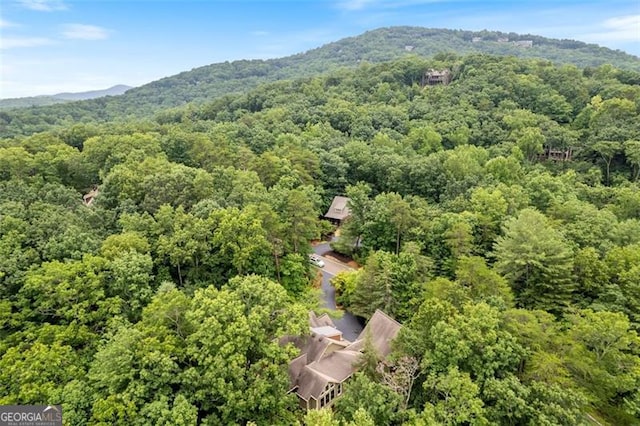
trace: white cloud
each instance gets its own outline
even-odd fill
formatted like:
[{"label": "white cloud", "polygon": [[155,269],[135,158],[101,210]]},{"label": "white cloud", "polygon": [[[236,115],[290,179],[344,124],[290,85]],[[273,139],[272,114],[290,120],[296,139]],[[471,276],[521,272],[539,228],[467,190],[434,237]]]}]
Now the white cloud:
[{"label": "white cloud", "polygon": [[42,11],[47,12],[61,10],[67,10],[67,5],[61,0],[18,0],[19,4],[28,9],[36,11]]},{"label": "white cloud", "polygon": [[108,38],[109,34],[108,30],[104,28],[92,25],[76,24],[68,24],[64,25],[62,33],[64,37],[70,39],[93,40],[99,40]]},{"label": "white cloud", "polygon": [[54,44],[55,42],[51,39],[40,37],[2,37],[0,40],[0,49],[4,50],[7,49],[42,46]]},{"label": "white cloud", "polygon": [[3,20],[5,19],[0,18],[0,28],[18,27],[19,25],[15,23],[9,21]]},{"label": "white cloud", "polygon": [[609,18],[602,23],[599,30],[595,32],[584,34],[583,39],[587,41],[635,41],[640,42],[640,14],[638,15],[631,15]]},{"label": "white cloud", "polygon": [[262,36],[267,36],[271,34],[267,31],[259,30],[255,30],[257,31],[252,31],[249,33],[253,36],[257,36],[261,37]]}]

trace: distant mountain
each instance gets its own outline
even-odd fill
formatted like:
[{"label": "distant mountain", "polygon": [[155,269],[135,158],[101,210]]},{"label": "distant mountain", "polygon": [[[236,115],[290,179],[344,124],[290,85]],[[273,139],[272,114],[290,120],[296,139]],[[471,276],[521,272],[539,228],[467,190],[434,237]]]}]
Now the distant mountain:
[{"label": "distant mountain", "polygon": [[0,99],[0,109],[19,108],[34,106],[44,106],[73,101],[93,99],[105,96],[116,96],[122,94],[133,87],[124,85],[117,85],[107,89],[73,93],[66,92],[53,95],[45,95],[30,97]]},{"label": "distant mountain", "polygon": [[98,90],[76,93],[61,93],[51,96],[58,99],[67,100],[84,100],[97,98],[105,96],[115,96],[120,95],[124,93],[128,90],[132,89],[132,86],[122,85],[118,85],[102,90]]},{"label": "distant mountain", "polygon": [[374,30],[355,37],[346,38],[303,53],[277,59],[227,62],[200,67],[141,86],[128,92],[123,98],[135,99],[136,106],[170,107],[193,101],[206,101],[227,93],[241,92],[267,81],[311,76],[344,66],[355,66],[364,61],[375,63],[393,60],[408,55],[418,55],[430,57],[439,53],[452,52],[459,55],[475,53],[483,53],[530,58],[543,58],[559,64],[572,64],[581,68],[599,66],[607,63],[621,69],[640,71],[640,58],[620,51],[572,40],[559,40],[530,35],[484,31],[479,32],[413,27],[392,27]]},{"label": "distant mountain", "polygon": [[560,64],[571,64],[583,68],[609,64],[632,73],[640,72],[640,58],[621,51],[573,40],[560,40],[531,35],[485,31],[480,32],[414,27],[391,27],[370,31],[358,36],[343,39],[306,52],[282,58],[266,60],[247,60],[219,63],[197,68],[132,89],[120,96],[94,99],[51,106],[5,111],[0,114],[0,136],[32,133],[50,128],[52,124],[66,125],[81,122],[114,120],[120,118],[151,116],[158,111],[192,102],[203,103],[226,94],[244,92],[264,82],[312,76],[342,67],[353,67],[363,62],[383,62],[409,55],[432,56],[445,53],[460,55],[479,53],[544,59]]}]

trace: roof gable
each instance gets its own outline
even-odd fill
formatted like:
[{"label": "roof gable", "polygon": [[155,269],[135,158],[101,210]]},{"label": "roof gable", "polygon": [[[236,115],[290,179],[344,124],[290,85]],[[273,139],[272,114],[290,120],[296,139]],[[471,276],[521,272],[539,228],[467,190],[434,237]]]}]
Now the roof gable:
[{"label": "roof gable", "polygon": [[330,207],[324,217],[331,219],[339,220],[343,220],[349,216],[350,216],[351,212],[348,206],[350,200],[348,197],[340,196],[335,196]]},{"label": "roof gable", "polygon": [[391,351],[391,343],[397,335],[402,325],[381,310],[377,309],[363,330],[354,344],[359,343],[358,351],[363,347],[362,343],[368,334],[370,335],[374,347],[380,358],[385,358]]},{"label": "roof gable", "polygon": [[[381,311],[377,309],[356,341],[352,343],[345,340],[337,341],[314,332],[309,336],[299,339],[301,355],[290,363],[289,372],[291,383],[291,390],[295,389],[299,397],[307,401],[311,398],[318,399],[328,383],[340,383],[347,379],[355,372],[357,364],[362,355],[366,336],[370,336],[375,350],[381,358],[385,358],[391,351],[391,342],[397,335],[401,326],[398,322]],[[329,318],[324,316],[318,317],[312,312],[310,316],[310,328],[330,328],[333,323]]]}]

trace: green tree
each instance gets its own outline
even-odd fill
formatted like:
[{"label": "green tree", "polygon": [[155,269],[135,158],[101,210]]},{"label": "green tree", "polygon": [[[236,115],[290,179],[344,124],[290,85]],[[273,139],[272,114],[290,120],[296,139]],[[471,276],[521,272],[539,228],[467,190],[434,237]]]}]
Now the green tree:
[{"label": "green tree", "polygon": [[94,136],[86,140],[83,145],[82,160],[86,166],[93,183],[99,182],[99,178],[104,178],[115,165],[125,162],[128,156],[133,152],[141,153],[145,157],[151,157],[161,152],[161,147],[156,135],[150,134],[137,133],[130,135],[106,135]]},{"label": "green tree", "polygon": [[518,305],[529,308],[538,308],[556,312],[561,311],[569,305],[573,289],[572,272],[572,251],[561,235],[549,223],[545,216],[533,209],[524,209],[518,216],[507,221],[504,228],[504,236],[498,237],[494,247],[497,270],[505,276],[513,288]]},{"label": "green tree", "polygon": [[482,384],[487,378],[498,377],[510,371],[515,372],[524,354],[523,348],[519,345],[514,337],[502,329],[500,316],[498,311],[484,303],[480,303],[476,305],[470,304],[464,305],[462,312],[435,324],[431,332],[432,343],[428,346],[422,359],[422,369],[432,374],[439,374],[446,373],[451,367],[455,366],[461,370],[470,374],[472,379]]},{"label": "green tree", "polygon": [[465,256],[470,256],[474,249],[473,229],[469,222],[463,219],[464,220],[458,220],[449,225],[449,227],[443,235],[446,246],[452,254],[448,259],[443,259],[444,263],[448,268],[446,269],[455,269],[459,259]]},{"label": "green tree", "polygon": [[426,278],[419,265],[420,256],[406,251],[397,255],[382,251],[378,251],[371,254],[368,258],[363,270],[358,273],[355,283],[355,287],[350,298],[350,310],[355,314],[368,319],[379,308],[400,321],[410,317],[414,309],[420,301],[420,295],[421,289],[420,280]]},{"label": "green tree", "polygon": [[184,280],[183,269],[187,266],[193,267],[197,272],[203,262],[209,246],[207,239],[207,223],[203,220],[195,217],[185,212],[183,207],[179,207],[175,210],[166,204],[160,208],[155,218],[160,227],[166,228],[159,237],[157,241],[157,254],[162,258],[166,259],[170,265],[176,268],[178,280],[182,287]]},{"label": "green tree", "polygon": [[84,373],[81,359],[71,346],[56,342],[47,344],[36,342],[32,344],[22,344],[8,348],[0,359],[0,404],[49,404],[58,388],[74,379],[82,377]]},{"label": "green tree", "polygon": [[591,149],[601,157],[605,164],[605,182],[608,186],[610,183],[610,169],[611,163],[613,159],[616,155],[622,151],[622,146],[620,142],[614,141],[602,141],[592,144]]},{"label": "green tree", "polygon": [[348,206],[351,212],[351,214],[343,228],[343,238],[350,239],[355,239],[354,245],[357,249],[360,245],[360,242],[370,207],[371,203],[370,197],[371,191],[371,187],[367,184],[363,182],[359,182],[355,185],[347,186],[345,191],[349,200]]},{"label": "green tree", "polygon": [[536,158],[537,155],[543,152],[543,146],[545,142],[545,138],[540,129],[531,127],[520,130],[516,139],[516,143],[523,153],[529,162],[533,162]]},{"label": "green tree", "polygon": [[363,230],[363,243],[368,247],[375,249],[384,249],[399,254],[403,237],[417,224],[416,208],[412,204],[420,204],[420,200],[407,197],[404,198],[396,193],[382,193],[375,197],[367,215]]},{"label": "green tree", "polygon": [[319,208],[318,210],[319,198],[313,186],[304,186],[295,188],[291,188],[291,181],[283,179],[279,184],[273,187],[270,192],[274,209],[280,215],[280,221],[287,230],[285,234],[284,244],[288,251],[306,254],[309,250],[309,241],[319,237]]},{"label": "green tree", "polygon": [[357,414],[360,410],[364,410],[376,425],[391,424],[395,422],[399,417],[399,409],[401,402],[401,397],[383,384],[373,381],[364,374],[356,374],[356,376],[351,380],[342,397],[336,401],[334,405],[337,418],[348,422],[356,420]]},{"label": "green tree", "polygon": [[149,254],[141,254],[134,251],[130,251],[121,254],[110,262],[108,266],[107,279],[110,284],[108,294],[114,297],[120,297],[123,301],[123,312],[132,320],[139,318],[143,307],[147,305],[153,296],[152,276],[153,260]]},{"label": "green tree", "polygon": [[500,230],[500,226],[507,214],[508,205],[502,192],[498,189],[491,191],[479,186],[479,188],[474,189],[471,195],[471,207],[476,216],[476,229],[478,244],[486,250],[490,249]]},{"label": "green tree", "polygon": [[219,276],[231,277],[237,274],[242,275],[256,273],[266,276],[273,276],[272,247],[266,238],[260,218],[255,216],[251,210],[246,209],[239,211],[235,208],[214,212],[210,218],[214,225],[213,235],[211,239],[211,246],[219,252],[215,257],[207,259],[206,262],[218,271]]},{"label": "green tree", "polygon": [[307,258],[301,254],[295,253],[289,253],[282,259],[281,270],[281,284],[287,291],[290,294],[298,297],[304,294],[309,287],[310,278]]},{"label": "green tree", "polygon": [[640,340],[626,317],[622,313],[602,312],[594,312],[589,309],[568,316],[571,325],[569,336],[576,345],[571,349],[568,366],[579,385],[585,389],[593,402],[600,410],[613,418],[618,417],[619,424],[631,424],[635,421],[629,416],[623,414],[622,406],[626,397],[632,399],[640,386]]},{"label": "green tree", "polygon": [[359,269],[354,271],[340,271],[330,280],[335,289],[336,299],[336,303],[348,309],[350,308],[354,291],[355,291],[358,279]]},{"label": "green tree", "polygon": [[513,295],[511,289],[505,279],[487,266],[485,260],[479,257],[464,257],[459,260],[456,270],[456,282],[463,287],[474,302],[479,302],[483,301],[489,304],[493,304],[511,306],[513,303]]},{"label": "green tree", "polygon": [[444,375],[432,376],[425,381],[424,386],[432,396],[431,402],[425,408],[428,414],[432,409],[435,420],[445,425],[468,424],[486,424],[486,422],[482,401],[479,397],[479,388],[471,379],[468,373],[460,372],[456,367],[452,367]]},{"label": "green tree", "polygon": [[632,181],[637,181],[640,174],[640,140],[628,140],[624,142],[624,153],[626,157],[627,162],[632,166],[632,170],[631,177]]},{"label": "green tree", "polygon": [[541,382],[533,381],[529,387],[531,393],[528,400],[530,408],[535,413],[531,423],[539,424],[583,425],[588,423],[584,420],[586,404],[585,398],[578,392],[555,384],[549,385]]},{"label": "green tree", "polygon": [[493,424],[526,424],[528,419],[530,419],[534,413],[530,408],[528,398],[530,394],[530,390],[524,385],[514,375],[510,374],[505,377],[499,379],[493,378],[486,381],[482,391],[481,397],[485,403],[485,409],[487,420]]},{"label": "green tree", "polygon": [[24,285],[18,295],[17,305],[20,309],[23,320],[38,323],[44,323],[68,325],[73,323],[85,325],[97,332],[103,328],[110,317],[121,312],[122,306],[122,301],[119,296],[109,297],[106,290],[105,279],[105,272],[107,268],[107,263],[105,259],[87,255],[80,261],[61,262],[57,261],[43,263],[40,267],[34,269],[27,274]]},{"label": "green tree", "polygon": [[520,162],[513,156],[511,155],[507,157],[499,156],[491,159],[485,164],[485,168],[488,174],[494,177],[498,181],[508,185],[516,183],[521,179],[524,174]]},{"label": "green tree", "polygon": [[335,420],[333,412],[330,408],[323,408],[325,409],[313,410],[308,410],[305,414],[303,420],[303,424],[306,426],[334,426],[339,423]]},{"label": "green tree", "polygon": [[443,149],[442,144],[442,136],[432,128],[428,126],[424,127],[412,128],[409,132],[407,139],[408,144],[418,153],[426,155]]},{"label": "green tree", "polygon": [[228,285],[219,290],[212,287],[196,291],[186,318],[193,327],[193,332],[187,338],[187,354],[189,367],[185,369],[182,376],[189,393],[188,397],[199,407],[201,417],[210,422],[245,422],[250,420],[260,423],[276,424],[291,421],[295,398],[292,394],[287,395],[288,387],[287,365],[293,353],[290,347],[281,347],[276,339],[288,335],[301,335],[306,329],[307,314],[304,310],[290,303],[284,289],[270,280],[256,276],[231,279]]}]

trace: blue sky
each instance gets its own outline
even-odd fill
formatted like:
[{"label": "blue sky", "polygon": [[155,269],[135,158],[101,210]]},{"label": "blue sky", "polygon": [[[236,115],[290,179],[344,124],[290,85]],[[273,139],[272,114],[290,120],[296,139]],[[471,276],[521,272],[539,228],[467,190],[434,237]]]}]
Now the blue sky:
[{"label": "blue sky", "polygon": [[174,0],[3,0],[0,4],[0,98],[100,89],[117,84],[139,85],[203,65],[227,60],[280,57],[308,50],[329,42],[384,26],[404,25],[471,30],[497,30],[506,32],[529,33],[555,38],[570,38],[598,44],[640,56],[640,0],[577,1],[571,0],[541,1],[371,0],[270,1]]}]

